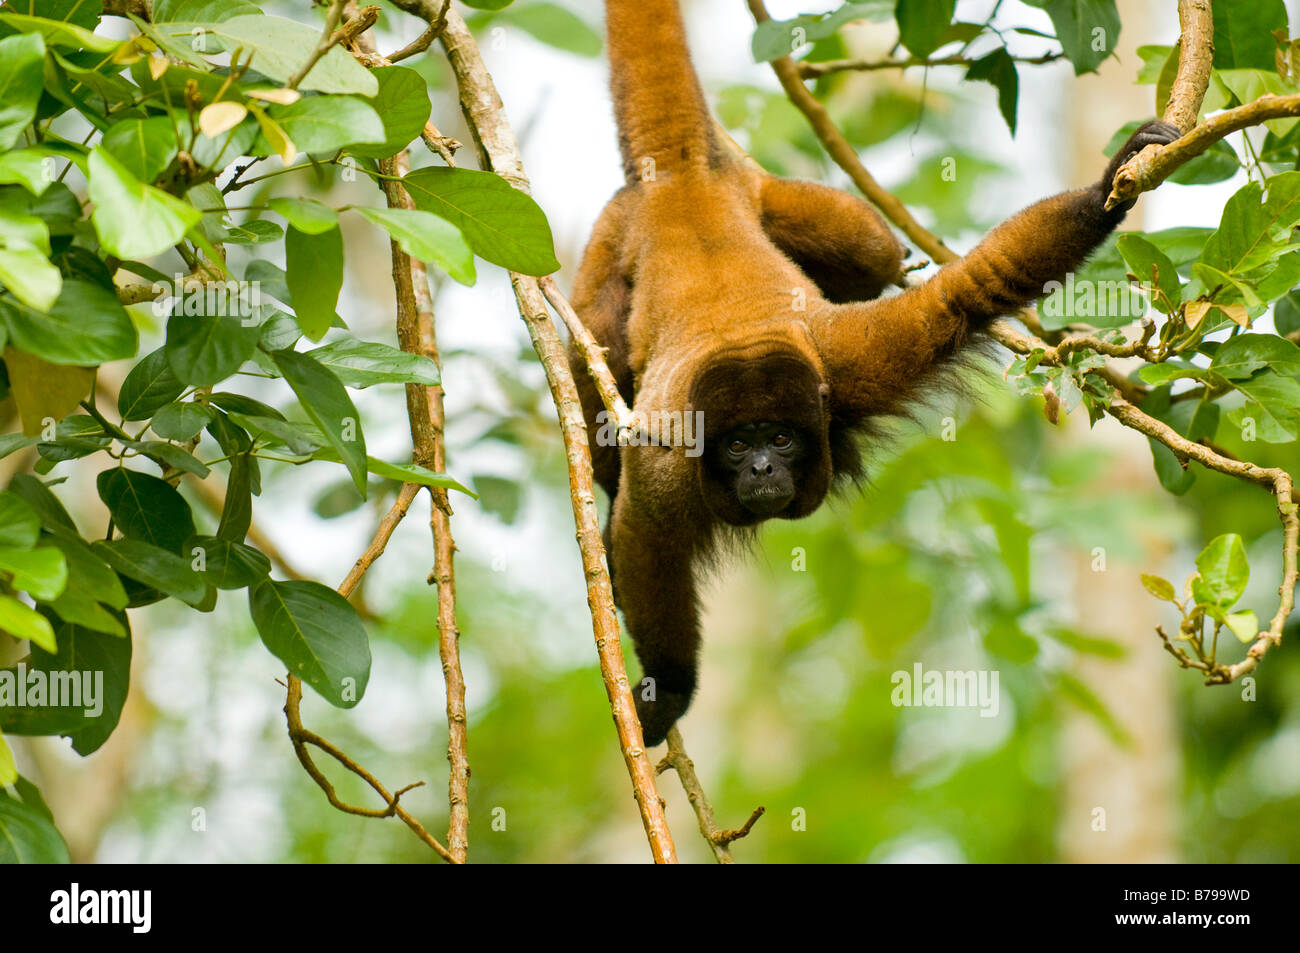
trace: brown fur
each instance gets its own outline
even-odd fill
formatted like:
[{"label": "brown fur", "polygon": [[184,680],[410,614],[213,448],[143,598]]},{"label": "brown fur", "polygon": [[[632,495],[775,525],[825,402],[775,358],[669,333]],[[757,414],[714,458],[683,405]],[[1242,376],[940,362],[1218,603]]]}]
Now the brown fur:
[{"label": "brown fur", "polygon": [[[1078,267],[1119,222],[1125,211],[1105,212],[1103,201],[1117,165],[1150,141],[1169,141],[1177,131],[1146,126],[1121,149],[1098,184],[1040,201],[999,226],[972,252],[925,283],[893,297],[875,298],[901,276],[902,247],[876,213],[862,201],[824,186],[772,178],[739,161],[717,143],[686,46],[676,0],[607,0],[611,82],[627,184],[611,201],[596,224],[573,291],[576,310],[602,346],[623,396],[640,413],[703,410],[707,439],[740,423],[767,421],[795,424],[816,435],[814,453],[800,476],[797,496],[780,518],[804,517],[820,505],[837,477],[861,472],[857,438],[880,415],[899,414],[925,393],[933,370],[956,356],[988,322],[1042,296],[1045,284]],[[756,522],[683,446],[609,446],[595,417],[603,407],[576,352],[571,358],[589,424],[597,479],[613,500],[607,536],[616,595],[654,694],[638,689],[638,708],[647,742],[655,745],[685,710],[694,690],[699,631],[694,567],[713,553],[721,530]]]}]

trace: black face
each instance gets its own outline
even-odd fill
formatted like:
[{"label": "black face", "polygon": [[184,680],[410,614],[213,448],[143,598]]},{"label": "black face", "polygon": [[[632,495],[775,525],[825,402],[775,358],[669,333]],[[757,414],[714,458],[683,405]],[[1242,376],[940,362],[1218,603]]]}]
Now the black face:
[{"label": "black face", "polygon": [[737,427],[719,437],[712,450],[713,462],[718,469],[729,476],[736,498],[746,510],[759,517],[775,516],[787,507],[796,495],[796,479],[808,451],[808,442],[797,428],[784,423],[760,422]]}]

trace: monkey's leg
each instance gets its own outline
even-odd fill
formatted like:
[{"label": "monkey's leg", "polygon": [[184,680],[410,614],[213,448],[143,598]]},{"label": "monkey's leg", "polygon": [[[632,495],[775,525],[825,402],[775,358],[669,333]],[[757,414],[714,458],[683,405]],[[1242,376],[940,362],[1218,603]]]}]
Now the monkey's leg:
[{"label": "monkey's leg", "polygon": [[838,303],[873,299],[902,276],[902,262],[906,251],[877,212],[865,201],[832,188],[813,183],[788,180],[766,176],[761,185],[762,225],[768,238],[814,282],[827,300]]},{"label": "monkey's leg", "polygon": [[623,613],[643,670],[643,680],[632,688],[647,747],[664,742],[667,731],[687,710],[696,686],[699,637],[697,596],[691,570],[690,533],[688,527],[645,518],[633,512],[629,492],[618,493],[611,525],[613,575],[616,582],[616,600]]}]

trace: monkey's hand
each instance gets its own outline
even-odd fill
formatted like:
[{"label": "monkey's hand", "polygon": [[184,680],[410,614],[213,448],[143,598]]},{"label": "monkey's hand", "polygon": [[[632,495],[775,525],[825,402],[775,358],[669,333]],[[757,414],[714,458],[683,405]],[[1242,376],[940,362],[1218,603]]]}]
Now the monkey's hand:
[{"label": "monkey's hand", "polygon": [[[1117,150],[1099,181],[1094,187],[1100,193],[1103,203],[1111,193],[1117,172],[1125,163],[1148,145],[1167,145],[1183,135],[1179,129],[1171,124],[1158,120],[1154,120],[1145,123]],[[1136,201],[1136,197],[1116,205],[1111,212],[1120,219],[1132,208]]]}]

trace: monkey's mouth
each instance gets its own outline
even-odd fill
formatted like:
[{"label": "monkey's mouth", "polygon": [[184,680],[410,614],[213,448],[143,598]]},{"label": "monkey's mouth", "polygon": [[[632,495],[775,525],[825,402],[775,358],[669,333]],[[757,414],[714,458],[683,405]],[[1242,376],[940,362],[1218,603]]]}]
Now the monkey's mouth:
[{"label": "monkey's mouth", "polygon": [[795,496],[793,487],[769,484],[748,488],[739,495],[740,501],[745,508],[756,515],[765,516],[775,515],[788,506]]}]

